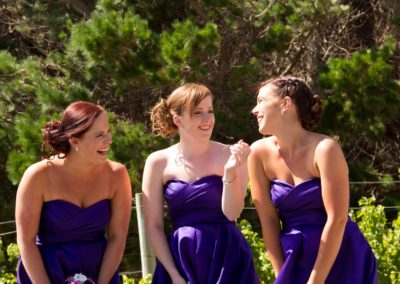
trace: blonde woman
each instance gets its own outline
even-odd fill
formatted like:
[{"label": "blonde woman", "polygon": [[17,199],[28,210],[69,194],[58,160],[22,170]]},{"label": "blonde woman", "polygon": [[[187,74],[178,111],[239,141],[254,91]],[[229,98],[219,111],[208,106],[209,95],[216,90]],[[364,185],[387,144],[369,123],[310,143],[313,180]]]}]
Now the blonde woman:
[{"label": "blonde woman", "polygon": [[[256,273],[250,248],[235,223],[243,208],[247,182],[247,157],[250,152],[249,146],[241,141],[232,146],[226,145],[210,140],[215,121],[212,102],[213,96],[208,88],[199,84],[187,84],[178,88],[165,100],[161,99],[152,110],[151,116],[154,132],[165,137],[171,137],[179,133],[179,142],[165,149],[154,152],[147,158],[143,176],[143,204],[148,234],[158,260],[157,266],[153,276],[153,283],[172,284],[192,283],[191,284],[241,283],[245,284],[260,283]],[[164,199],[168,206],[168,212],[174,228],[168,239],[164,232],[163,211]]]}]

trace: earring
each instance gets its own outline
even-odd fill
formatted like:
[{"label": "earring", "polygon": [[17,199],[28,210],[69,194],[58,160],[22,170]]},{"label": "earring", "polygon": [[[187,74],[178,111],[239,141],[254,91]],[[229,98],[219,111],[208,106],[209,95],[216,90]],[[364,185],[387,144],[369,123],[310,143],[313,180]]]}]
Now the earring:
[{"label": "earring", "polygon": [[75,148],[76,152],[80,151],[79,150],[79,147],[77,145]]}]

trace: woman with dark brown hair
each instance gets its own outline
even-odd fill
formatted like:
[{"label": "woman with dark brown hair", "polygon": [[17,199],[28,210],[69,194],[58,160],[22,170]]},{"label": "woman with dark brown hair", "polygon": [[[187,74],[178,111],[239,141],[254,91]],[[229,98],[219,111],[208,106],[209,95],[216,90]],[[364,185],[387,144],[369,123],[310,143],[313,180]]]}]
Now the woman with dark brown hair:
[{"label": "woman with dark brown hair", "polygon": [[319,96],[315,95],[304,81],[295,77],[286,76],[271,79],[261,84],[257,98],[257,104],[252,112],[257,118],[260,133],[269,136],[252,143],[252,152],[249,157],[249,172],[252,197],[262,225],[262,232],[268,255],[276,276],[275,284],[334,284],[338,283],[357,284],[377,284],[376,260],[370,246],[355,223],[351,221],[348,215],[349,197],[348,167],[339,144],[331,137],[310,131],[320,120],[322,109],[322,102]]},{"label": "woman with dark brown hair", "polygon": [[32,165],[26,170],[17,191],[16,208],[17,240],[21,256],[18,266],[17,278],[19,283],[26,284],[31,283],[50,284],[71,283],[78,280],[84,283],[95,283],[99,284],[118,283],[118,267],[123,255],[131,212],[131,188],[130,181],[126,168],[121,164],[107,159],[107,153],[112,142],[109,124],[105,110],[100,106],[81,101],[73,103],[66,108],[60,120],[47,123],[42,129],[44,142],[43,147],[43,160]]}]

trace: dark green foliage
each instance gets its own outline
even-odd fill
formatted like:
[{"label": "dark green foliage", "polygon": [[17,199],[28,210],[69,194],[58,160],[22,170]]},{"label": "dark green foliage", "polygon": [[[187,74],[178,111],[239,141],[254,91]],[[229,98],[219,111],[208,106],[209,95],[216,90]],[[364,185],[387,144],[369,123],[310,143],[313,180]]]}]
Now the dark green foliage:
[{"label": "dark green foliage", "polygon": [[40,158],[41,142],[40,129],[43,123],[43,118],[41,121],[31,108],[27,113],[20,115],[15,118],[16,122],[15,131],[16,129],[16,138],[14,142],[16,147],[10,151],[7,163],[7,170],[9,177],[13,184],[17,184],[21,178],[23,173],[27,168],[31,164],[38,161]]},{"label": "dark green foliage", "polygon": [[8,246],[4,245],[4,241],[0,238],[0,283],[9,284],[15,284],[16,282],[16,278],[14,272],[19,254],[18,246],[14,243],[9,244]]},{"label": "dark green foliage", "polygon": [[267,256],[264,243],[263,244],[262,236],[257,233],[253,229],[251,225],[247,220],[243,219],[239,223],[238,225],[246,240],[249,244],[251,248],[254,259],[255,267],[256,265],[256,270],[258,274],[262,284],[273,283],[275,276],[273,270],[272,265]]},{"label": "dark green foliage", "polygon": [[375,204],[375,198],[364,198],[359,201],[360,209],[356,211],[351,211],[352,219],[358,223],[362,231],[372,248],[377,258],[378,263],[379,283],[385,284],[394,283],[400,283],[400,274],[399,270],[400,264],[400,257],[399,253],[400,241],[400,214],[388,225],[384,206]]},{"label": "dark green foliage", "polygon": [[[327,62],[326,69],[321,72],[319,82],[322,92],[326,94],[323,98],[325,105],[324,115],[319,128],[324,130],[328,133],[337,137],[344,147],[349,163],[351,179],[356,181],[367,180],[385,180],[385,174],[380,171],[378,167],[371,165],[371,158],[374,154],[366,154],[376,148],[373,141],[380,141],[386,134],[391,144],[398,139],[390,135],[387,128],[392,129],[400,113],[400,82],[393,78],[393,67],[391,63],[396,47],[394,40],[390,37],[383,45],[370,49],[366,49],[353,53],[350,59],[332,58]],[[381,164],[387,169],[387,164],[391,165],[389,175],[397,171],[396,160],[390,163],[392,154],[388,153],[385,159],[387,162]],[[381,195],[391,190],[382,186],[377,193]],[[353,146],[358,144],[363,146],[363,152]],[[362,193],[358,192],[354,198],[359,198]]]},{"label": "dark green foliage", "polygon": [[[217,122],[214,131],[214,139],[230,144],[241,138],[250,143],[260,138],[256,121],[250,113],[255,103],[257,83],[275,75],[292,74],[306,79],[324,98],[325,112],[318,131],[337,137],[343,148],[349,163],[351,180],[399,180],[399,92],[399,64],[400,6],[391,0],[364,1],[358,6],[350,1],[318,0],[259,1],[247,0],[188,1],[170,0],[111,0],[71,1],[85,5],[83,9],[60,1],[3,0],[0,10],[0,188],[0,217],[6,219],[13,218],[13,205],[17,184],[27,166],[40,159],[40,127],[49,120],[58,118],[62,110],[70,103],[77,100],[86,100],[101,104],[109,111],[114,143],[109,157],[125,164],[130,174],[134,192],[140,192],[142,171],[147,154],[174,142],[153,137],[150,133],[148,111],[160,97],[165,97],[181,83],[197,81],[205,84],[213,91]],[[352,195],[352,204],[368,191],[374,190],[393,204],[398,204],[398,196],[391,192],[399,191],[398,184],[388,183],[383,186],[355,186]],[[138,249],[137,244],[129,248],[129,259],[123,263],[130,270]],[[136,235],[133,219],[130,234]],[[367,28],[363,22],[373,25]]]},{"label": "dark green foliage", "polygon": [[173,81],[178,82],[182,80],[181,78],[186,77],[190,81],[201,81],[201,78],[207,74],[207,66],[213,55],[217,52],[219,44],[220,37],[217,31],[217,27],[215,24],[209,23],[203,28],[198,28],[192,21],[188,20],[182,23],[176,21],[173,25],[173,30],[171,33],[167,32],[163,32],[161,36],[161,50],[162,58],[166,63],[165,76]]},{"label": "dark green foliage", "polygon": [[155,80],[156,76],[155,72],[159,66],[157,63],[158,49],[157,36],[147,27],[147,22],[130,11],[123,12],[114,10],[99,10],[92,13],[90,21],[80,23],[72,27],[71,38],[69,45],[69,51],[76,55],[75,62],[82,64],[81,59],[84,60],[88,72],[89,80],[96,80],[104,78],[110,78],[111,82],[116,85],[125,83],[124,80],[134,80],[139,84]]},{"label": "dark green foliage", "polygon": [[330,59],[327,64],[328,70],[321,73],[320,82],[320,86],[328,91],[332,94],[325,98],[326,106],[325,114],[322,128],[329,129],[331,133],[341,133],[344,140],[350,139],[355,133],[373,138],[377,138],[384,134],[386,125],[399,115],[400,109],[398,106],[400,102],[400,84],[391,77],[392,67],[388,62],[395,49],[395,44],[393,39],[389,39],[385,44],[378,48],[366,50],[354,53],[350,60],[335,58]]},{"label": "dark green foliage", "polygon": [[133,192],[141,192],[141,179],[144,163],[147,156],[153,149],[166,147],[167,145],[164,140],[154,138],[154,137],[147,133],[142,123],[138,123],[134,124],[128,121],[124,121],[111,114],[109,118],[112,129],[113,144],[110,153],[110,158],[124,164],[128,169],[132,184]]}]

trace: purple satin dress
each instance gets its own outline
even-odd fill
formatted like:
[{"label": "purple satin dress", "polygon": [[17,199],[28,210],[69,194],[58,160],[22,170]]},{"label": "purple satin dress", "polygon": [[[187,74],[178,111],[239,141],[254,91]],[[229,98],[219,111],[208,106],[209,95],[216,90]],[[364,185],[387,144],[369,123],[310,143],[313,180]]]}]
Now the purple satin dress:
[{"label": "purple satin dress", "polygon": [[[111,201],[105,198],[86,208],[81,208],[67,201],[59,200],[55,200],[44,202],[42,209],[37,239],[37,243],[48,275],[52,284],[63,284],[67,278],[73,276],[77,273],[82,273],[96,282],[100,268],[107,241],[105,237],[105,229],[109,222],[111,214]],[[18,264],[17,275],[17,283],[26,284],[32,284],[20,259]],[[116,271],[110,283],[115,284],[119,283],[118,275],[118,271]]]},{"label": "purple satin dress", "polygon": [[[182,276],[191,284],[251,284],[260,282],[255,270],[251,249],[234,222],[228,220],[221,210],[222,184],[222,177],[217,175],[209,175],[190,183],[175,179],[169,180],[165,186],[164,197],[168,205],[169,215],[173,225],[173,232],[168,238],[169,245],[176,265]],[[172,283],[169,275],[159,261],[157,263],[152,283],[167,284]]]},{"label": "purple satin dress", "polygon": [[[309,277],[317,256],[319,248],[321,235],[327,218],[322,199],[321,186],[320,178],[311,178],[295,186],[289,184],[283,181],[275,180],[271,181],[271,189],[272,201],[278,209],[280,217],[282,221],[283,227],[280,237],[285,261],[281,271],[274,284],[305,284]],[[345,228],[343,239],[339,252],[336,259],[326,280],[325,284],[374,284],[378,283],[378,277],[376,260],[372,250],[368,243],[362,234],[357,224],[353,222],[349,218]]]}]

